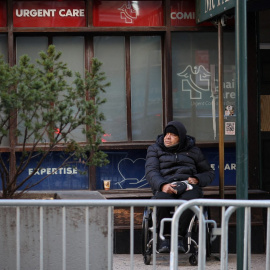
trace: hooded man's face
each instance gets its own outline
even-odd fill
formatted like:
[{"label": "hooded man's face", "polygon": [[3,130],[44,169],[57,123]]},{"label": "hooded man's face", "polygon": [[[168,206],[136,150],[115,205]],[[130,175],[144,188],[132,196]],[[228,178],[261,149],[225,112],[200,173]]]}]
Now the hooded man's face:
[{"label": "hooded man's face", "polygon": [[166,133],[165,137],[164,138],[164,144],[166,147],[170,147],[175,145],[179,143],[180,141],[180,140],[179,136],[173,133]]}]

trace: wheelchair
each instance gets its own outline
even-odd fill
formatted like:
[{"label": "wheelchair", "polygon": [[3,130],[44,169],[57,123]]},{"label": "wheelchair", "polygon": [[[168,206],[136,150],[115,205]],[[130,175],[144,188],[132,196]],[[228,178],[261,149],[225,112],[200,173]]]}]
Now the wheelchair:
[{"label": "wheelchair", "polygon": [[[153,207],[146,207],[144,210],[142,226],[142,250],[143,260],[145,265],[149,265],[151,262],[151,257],[153,250],[153,239],[154,235],[153,218]],[[186,254],[190,253],[189,262],[192,266],[196,266],[198,263],[198,234],[199,228],[198,219],[196,215],[194,214],[191,220],[185,237],[184,238],[185,246],[187,246]],[[212,227],[210,223],[206,223],[206,259],[209,259],[211,255],[211,244],[214,239],[211,235]],[[209,214],[210,212],[208,208],[204,208],[204,215],[206,220],[210,220]],[[157,247],[155,247],[154,250],[158,255]],[[156,240],[158,238],[158,234],[157,236]]]}]

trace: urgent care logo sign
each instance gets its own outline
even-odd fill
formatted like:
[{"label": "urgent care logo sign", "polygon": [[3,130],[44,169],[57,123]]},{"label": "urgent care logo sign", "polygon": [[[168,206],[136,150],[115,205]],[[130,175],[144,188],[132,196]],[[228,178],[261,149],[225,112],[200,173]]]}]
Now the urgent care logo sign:
[{"label": "urgent care logo sign", "polygon": [[63,1],[59,2],[51,1],[15,1],[13,5],[13,17],[14,27],[86,27],[85,10],[85,1]]},{"label": "urgent care logo sign", "polygon": [[196,8],[195,4],[195,0],[180,0],[182,1],[176,0],[172,0],[171,3],[171,15],[170,13],[171,19],[171,25],[174,26],[212,26],[212,24],[208,22],[197,25],[196,23],[196,19],[195,8]]},{"label": "urgent care logo sign", "polygon": [[163,26],[163,10],[162,1],[147,1],[143,0],[139,1],[117,1],[109,0],[111,1],[94,0],[93,11],[93,25],[97,27],[126,26]]}]

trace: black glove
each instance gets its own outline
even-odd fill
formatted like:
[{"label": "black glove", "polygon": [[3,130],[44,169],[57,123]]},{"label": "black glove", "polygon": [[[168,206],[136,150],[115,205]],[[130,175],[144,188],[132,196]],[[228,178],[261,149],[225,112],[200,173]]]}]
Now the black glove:
[{"label": "black glove", "polygon": [[180,182],[174,182],[171,184],[175,185],[177,185],[173,188],[177,190],[177,194],[180,195],[186,191],[187,189],[187,184],[184,182],[178,181]]}]

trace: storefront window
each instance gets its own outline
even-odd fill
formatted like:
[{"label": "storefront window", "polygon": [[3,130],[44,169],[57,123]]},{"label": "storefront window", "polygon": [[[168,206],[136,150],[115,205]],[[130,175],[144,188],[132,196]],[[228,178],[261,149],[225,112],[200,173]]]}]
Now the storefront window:
[{"label": "storefront window", "polygon": [[7,62],[8,58],[7,41],[7,35],[2,34],[2,36],[0,33],[0,54],[3,58],[4,61]]},{"label": "storefront window", "polygon": [[155,36],[153,37],[131,37],[131,94],[132,130],[132,140],[154,140],[157,134],[161,133],[162,129],[162,72],[161,49],[161,44],[160,37]]},{"label": "storefront window", "polygon": [[0,55],[4,56],[3,57],[3,59],[6,63],[8,60],[8,56],[7,41],[7,35],[3,35],[5,34],[1,35],[0,33]]},{"label": "storefront window", "polygon": [[[36,61],[39,57],[39,52],[41,51],[45,51],[47,50],[48,42],[48,38],[46,37],[17,37],[16,42],[16,58],[17,64],[19,64],[19,60],[22,55],[28,55],[30,58],[31,63],[35,64],[36,66]],[[21,120],[19,114],[18,117],[18,128],[22,131],[24,127],[24,123]],[[19,136],[18,139],[18,143],[23,143],[23,139],[25,139],[21,136]],[[49,141],[47,134],[44,134],[44,141]],[[30,138],[32,139],[29,139],[29,142],[34,140],[34,138]]]},{"label": "storefront window", "polygon": [[106,75],[107,81],[111,83],[110,87],[106,89],[106,93],[101,95],[102,98],[106,98],[107,102],[99,108],[104,114],[107,119],[101,123],[105,132],[103,139],[104,142],[119,141],[127,141],[127,119],[126,88],[125,80],[126,76],[125,71],[125,41],[124,37],[113,37],[103,36],[94,38],[94,53],[96,58],[103,63],[102,68]]},{"label": "storefront window", "polygon": [[[62,37],[53,37],[53,43],[56,47],[56,50],[62,52],[62,61],[66,63],[68,67],[73,73],[73,77],[66,80],[70,83],[75,79],[74,73],[79,72],[84,77],[85,57],[84,37],[78,36],[64,36]],[[71,132],[68,136],[78,142],[86,142],[86,135],[82,132],[84,125]],[[76,110],[74,107],[74,114],[76,114]]]},{"label": "storefront window", "polygon": [[[53,43],[56,47],[56,50],[61,52],[62,54],[61,58],[62,62],[67,63],[68,68],[74,72],[78,72],[84,74],[84,38],[79,36],[72,37],[72,36],[67,37],[63,36],[61,37],[53,37]],[[46,51],[48,47],[48,37],[17,37],[16,41],[17,45],[16,47],[17,51],[16,50],[17,63],[21,55],[26,54],[31,58],[31,63],[36,63],[35,59],[39,58],[39,51]],[[86,140],[85,136],[82,132],[82,127],[73,131],[70,135],[75,141],[80,142],[85,142]],[[75,79],[74,75],[73,78],[65,78],[70,83]],[[17,142],[22,143],[23,138],[19,137]],[[43,140],[47,141],[49,140],[46,135]],[[20,119],[18,119],[18,123],[20,123]]]},{"label": "storefront window", "polygon": [[[103,96],[108,100],[100,109],[105,115],[106,119],[103,123],[103,127],[105,131],[103,142],[120,141],[127,141],[127,115],[130,110],[131,112],[132,141],[145,140],[153,140],[158,132],[159,134],[162,129],[162,103],[161,84],[162,80],[161,65],[161,44],[160,37],[130,37],[130,77],[126,74],[125,41],[124,37],[103,37],[94,37],[94,49],[95,55],[103,64],[102,68],[106,74],[107,80],[112,83]],[[127,104],[126,98],[127,94],[126,84],[130,81],[131,95],[131,105]]]},{"label": "storefront window", "polygon": [[[218,142],[218,127],[219,123],[218,116],[218,60],[217,37],[217,33],[172,33],[172,55],[173,97],[173,119],[183,122],[187,129],[189,134],[196,137],[197,141],[206,142]],[[224,104],[225,134],[225,141],[235,141],[235,76],[234,33],[226,33],[224,37],[224,84],[223,82]]]},{"label": "storefront window", "polygon": [[17,37],[16,40],[16,45],[17,43],[16,50],[16,55],[17,62],[18,64],[19,59],[22,55],[26,54],[30,57],[31,61],[31,63],[36,64],[36,59],[40,58],[39,57],[39,52],[42,51],[46,51],[48,46],[48,38],[46,37]]}]

